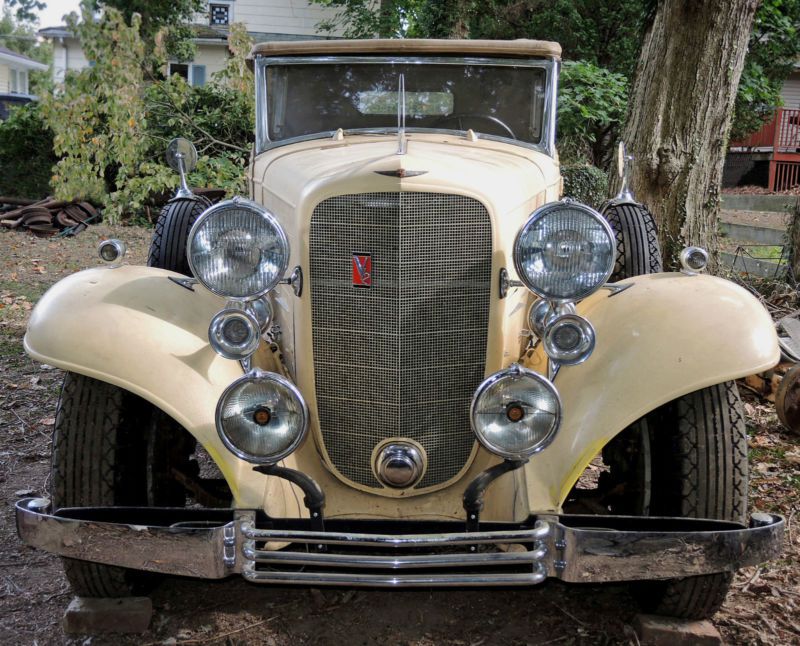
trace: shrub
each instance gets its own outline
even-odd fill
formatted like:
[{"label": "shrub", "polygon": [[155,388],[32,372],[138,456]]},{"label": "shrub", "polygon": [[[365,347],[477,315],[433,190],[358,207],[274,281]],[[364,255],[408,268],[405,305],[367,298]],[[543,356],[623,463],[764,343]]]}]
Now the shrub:
[{"label": "shrub", "polygon": [[564,183],[564,196],[569,197],[598,209],[607,198],[608,177],[604,171],[594,166],[588,165],[562,165],[561,172]]},{"label": "shrub", "polygon": [[566,162],[586,161],[605,167],[610,159],[610,153],[617,139],[626,114],[628,86],[625,76],[584,61],[564,62],[560,78],[558,118],[559,152]]},{"label": "shrub", "polygon": [[0,195],[11,197],[38,199],[47,196],[50,190],[51,169],[57,160],[53,150],[53,134],[43,121],[38,104],[32,103],[12,109],[7,121],[0,122]]}]

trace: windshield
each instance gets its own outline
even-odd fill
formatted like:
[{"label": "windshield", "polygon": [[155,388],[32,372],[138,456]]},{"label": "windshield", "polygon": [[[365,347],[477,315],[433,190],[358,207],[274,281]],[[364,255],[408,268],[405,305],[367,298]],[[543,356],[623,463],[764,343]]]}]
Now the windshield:
[{"label": "windshield", "polygon": [[546,84],[546,71],[543,67],[484,63],[354,62],[343,61],[282,64],[268,64],[260,82],[266,83],[266,124],[269,143],[334,132],[340,128],[346,131],[394,131],[398,128],[399,82],[403,78],[405,89],[405,124],[408,131],[425,129],[463,132],[470,129],[479,134],[537,144],[543,143]]}]

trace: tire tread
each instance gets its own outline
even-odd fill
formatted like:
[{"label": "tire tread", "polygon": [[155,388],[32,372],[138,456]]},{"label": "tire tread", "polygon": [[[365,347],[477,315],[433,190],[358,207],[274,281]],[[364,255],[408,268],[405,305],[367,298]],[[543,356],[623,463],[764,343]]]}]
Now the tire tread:
[{"label": "tire tread", "polygon": [[201,195],[194,198],[177,198],[164,205],[156,223],[148,254],[148,266],[157,267],[174,271],[190,277],[191,273],[186,255],[186,246],[189,232],[196,219],[212,204],[209,200]]},{"label": "tire tread", "polygon": [[663,268],[655,221],[649,211],[641,205],[633,204],[607,205],[603,208],[603,214],[609,223],[615,235],[617,256],[610,280],[612,282],[635,276],[661,272]]},{"label": "tire tread", "polygon": [[[709,518],[745,522],[748,486],[746,429],[741,404],[735,382],[724,382],[684,396],[676,402],[677,429],[673,437],[673,458],[664,470],[659,499],[653,506],[657,515]],[[720,573],[682,579],[655,585],[649,608],[657,613],[690,619],[711,617],[723,603],[733,578],[733,573]],[[670,438],[660,437],[661,445]],[[655,455],[667,455],[656,450]],[[662,436],[668,430],[661,428]]]}]

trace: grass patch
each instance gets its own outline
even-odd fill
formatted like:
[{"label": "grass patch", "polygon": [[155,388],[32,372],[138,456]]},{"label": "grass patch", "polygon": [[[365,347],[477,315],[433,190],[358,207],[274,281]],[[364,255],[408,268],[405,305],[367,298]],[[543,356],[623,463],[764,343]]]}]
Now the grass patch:
[{"label": "grass patch", "polygon": [[49,287],[49,283],[25,283],[17,281],[0,280],[0,293],[9,293],[14,297],[22,297],[32,303],[37,302]]},{"label": "grass patch", "polygon": [[0,361],[7,367],[17,368],[29,360],[25,354],[22,343],[22,337],[9,335],[5,333],[0,333]]},{"label": "grass patch", "polygon": [[787,261],[786,253],[783,245],[741,245],[740,249],[754,258],[754,259],[765,260],[782,264]]}]

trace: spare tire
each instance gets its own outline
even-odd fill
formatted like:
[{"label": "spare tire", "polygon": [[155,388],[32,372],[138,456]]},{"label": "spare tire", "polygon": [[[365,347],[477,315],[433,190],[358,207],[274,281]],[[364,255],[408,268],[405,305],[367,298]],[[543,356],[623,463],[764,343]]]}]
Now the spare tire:
[{"label": "spare tire", "polygon": [[167,203],[163,208],[156,224],[148,255],[148,266],[156,267],[173,271],[191,277],[191,272],[186,255],[186,247],[189,231],[196,220],[211,204],[210,200],[203,196],[195,196],[190,198],[176,198]]},{"label": "spare tire", "polygon": [[610,202],[603,207],[602,212],[611,226],[615,234],[617,249],[617,257],[613,272],[609,280],[613,282],[635,276],[663,272],[662,258],[655,221],[651,213],[642,205],[633,203],[614,204]]}]

